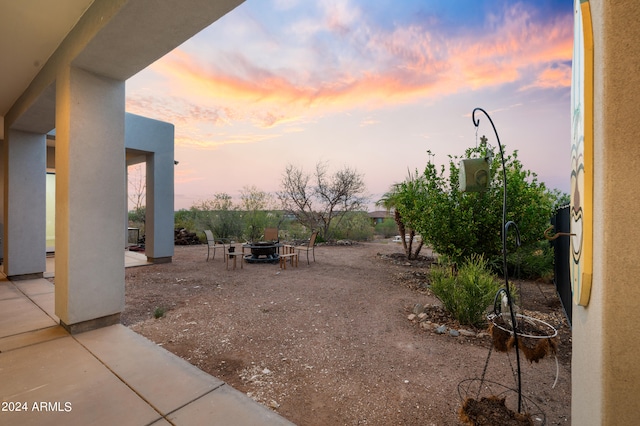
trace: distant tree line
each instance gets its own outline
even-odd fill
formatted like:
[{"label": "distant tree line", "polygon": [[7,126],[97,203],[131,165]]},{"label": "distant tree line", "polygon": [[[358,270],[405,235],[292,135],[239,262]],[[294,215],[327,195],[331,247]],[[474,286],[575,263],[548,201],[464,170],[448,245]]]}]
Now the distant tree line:
[{"label": "distant tree line", "polygon": [[213,198],[195,203],[191,208],[178,211],[175,215],[176,227],[184,227],[200,234],[206,229],[210,229],[217,238],[239,241],[257,241],[261,239],[264,229],[274,227],[279,229],[282,235],[289,239],[307,239],[313,230],[319,230],[319,241],[340,239],[367,240],[373,238],[374,228],[365,209],[367,201],[363,176],[355,170],[347,167],[330,174],[327,163],[318,163],[311,175],[301,168],[290,164],[286,167],[281,179],[281,190],[274,194],[267,193],[254,186],[242,188],[239,202],[234,202],[231,196],[225,193],[214,194]]}]

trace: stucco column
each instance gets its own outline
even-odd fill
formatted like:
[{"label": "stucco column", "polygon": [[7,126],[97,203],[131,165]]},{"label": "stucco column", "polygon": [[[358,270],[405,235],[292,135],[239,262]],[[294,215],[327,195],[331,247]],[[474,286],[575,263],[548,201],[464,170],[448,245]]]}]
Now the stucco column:
[{"label": "stucco column", "polygon": [[4,238],[3,242],[4,272],[10,279],[22,279],[42,277],[46,267],[46,243],[45,239],[46,197],[46,135],[13,130],[9,130],[4,145]]},{"label": "stucco column", "polygon": [[174,184],[174,166],[173,153],[158,152],[147,156],[147,171],[146,175],[147,197],[147,222],[146,234],[153,237],[150,245],[146,246],[148,258],[155,263],[164,262],[170,262],[174,249],[174,206],[173,202]]},{"label": "stucco column", "polygon": [[156,263],[170,262],[174,253],[174,126],[171,124],[127,113],[125,119],[125,144],[127,148],[134,149],[146,158],[146,210],[145,233],[145,252],[149,261]]},{"label": "stucco column", "polygon": [[123,231],[122,212],[126,210],[125,199],[125,164],[124,129],[125,85],[123,81],[108,79],[70,66],[58,74],[56,85],[56,283],[55,312],[65,327],[75,332],[119,322],[120,313],[124,307],[124,259],[125,237]]}]

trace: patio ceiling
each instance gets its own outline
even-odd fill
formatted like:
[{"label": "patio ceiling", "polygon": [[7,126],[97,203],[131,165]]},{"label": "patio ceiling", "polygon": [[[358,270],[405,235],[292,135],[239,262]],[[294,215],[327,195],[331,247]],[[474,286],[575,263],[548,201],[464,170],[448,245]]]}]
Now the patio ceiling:
[{"label": "patio ceiling", "polygon": [[[94,0],[66,0],[62,1],[40,0],[17,1],[13,0],[0,0],[0,76],[0,116],[4,116],[20,95],[28,86],[63,40]],[[0,126],[0,139],[3,139],[3,126]]]},{"label": "patio ceiling", "polygon": [[13,0],[0,0],[0,140],[4,138],[4,121],[9,120],[12,129],[45,134],[55,128],[55,86],[56,70],[68,60],[74,66],[105,77],[124,81],[167,53],[240,4],[244,0],[167,0],[159,3],[155,0],[69,0],[60,1],[42,0],[17,1]]}]

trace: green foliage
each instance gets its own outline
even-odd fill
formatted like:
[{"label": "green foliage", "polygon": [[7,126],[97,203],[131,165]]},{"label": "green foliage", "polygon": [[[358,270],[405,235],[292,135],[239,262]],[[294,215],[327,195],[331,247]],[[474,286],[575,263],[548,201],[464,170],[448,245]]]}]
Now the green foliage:
[{"label": "green foliage", "polygon": [[154,318],[158,319],[164,317],[166,310],[162,307],[156,307],[154,311]]},{"label": "green foliage", "polygon": [[[145,232],[146,207],[142,206],[134,209],[128,212],[128,225],[131,227],[138,228],[138,238],[143,237],[145,234]],[[128,241],[128,243],[133,243],[137,244],[139,241]]]},{"label": "green foliage", "polygon": [[218,193],[211,199],[203,200],[193,204],[189,210],[181,210],[175,213],[175,228],[184,228],[196,233],[204,243],[204,230],[211,230],[216,238],[221,240],[244,241],[256,241],[260,239],[266,227],[279,227],[283,220],[281,211],[273,210],[273,196],[252,186],[243,188],[239,205],[234,204],[231,196],[225,193]]},{"label": "green foliage", "polygon": [[394,219],[390,218],[385,218],[383,221],[375,225],[375,234],[383,236],[385,238],[389,238],[394,236],[398,234],[398,227]]},{"label": "green foliage", "polygon": [[216,238],[227,239],[238,239],[242,234],[243,225],[240,213],[237,208],[233,203],[231,196],[225,193],[219,193],[214,195],[214,199],[205,200],[194,204],[191,208],[195,229],[191,230],[199,235],[206,229],[211,230]]},{"label": "green foliage", "polygon": [[193,211],[184,209],[182,209],[174,213],[174,226],[177,230],[183,228],[188,230],[192,230],[192,231],[196,229],[195,220],[194,221],[195,216]]},{"label": "green foliage", "polygon": [[553,206],[553,210],[554,214],[556,213],[559,208],[564,207],[570,204],[570,195],[559,190],[555,189],[554,189],[551,194],[554,200]]},{"label": "green foliage", "polygon": [[297,221],[295,220],[283,220],[280,225],[280,229],[281,241],[289,241],[306,239],[311,235],[311,231]]},{"label": "green foliage", "polygon": [[140,224],[140,223],[144,224],[146,217],[146,206],[142,206],[133,209],[128,212],[128,220],[133,223]]},{"label": "green foliage", "polygon": [[373,233],[373,227],[371,223],[371,220],[366,212],[360,211],[358,212],[350,212],[344,215],[340,220],[333,223],[331,227],[330,233],[334,239],[345,239],[359,241],[366,241],[372,239]]},{"label": "green foliage", "polygon": [[[447,256],[458,263],[474,254],[480,254],[490,260],[502,254],[502,237],[503,179],[500,155],[494,155],[490,165],[491,173],[491,183],[488,191],[477,193],[463,193],[458,190],[459,170],[458,163],[459,157],[449,157],[448,170],[443,165],[439,170],[432,162],[428,163],[422,175],[407,180],[400,185],[397,206],[406,223],[416,230],[436,252]],[[544,184],[537,181],[536,174],[524,169],[515,152],[511,155],[505,154],[507,181],[507,221],[513,221],[517,224],[523,245],[537,244],[549,222],[557,195],[547,190]],[[466,150],[464,158],[483,157],[490,151],[485,140],[478,147]],[[509,232],[508,239],[509,251],[515,246],[514,232]]]},{"label": "green foliage", "polygon": [[249,187],[245,186],[241,192],[241,203],[240,208],[243,212],[242,216],[243,226],[243,238],[248,241],[259,241],[264,232],[264,229],[268,227],[280,228],[278,225],[281,214],[276,214],[270,210],[274,205],[273,197],[269,193],[260,190],[254,186]]},{"label": "green foliage", "polygon": [[482,256],[472,256],[463,263],[456,275],[451,266],[447,264],[439,266],[434,265],[431,269],[431,290],[442,302],[445,308],[462,324],[475,326],[481,324],[484,320],[486,309],[492,305],[495,296],[501,285],[490,272],[487,262]]},{"label": "green foliage", "polygon": [[[540,278],[551,281],[554,273],[554,252],[548,241],[541,241],[536,244],[532,244],[512,252],[508,252],[507,262],[507,266],[509,270],[509,275],[519,278],[526,279],[536,279]],[[501,257],[500,262],[500,270],[503,269]]]},{"label": "green foliage", "polygon": [[421,181],[410,175],[406,181],[401,184],[394,184],[391,188],[375,205],[386,207],[387,211],[394,207],[394,220],[397,226],[398,234],[402,236],[409,236],[410,238],[403,238],[402,243],[407,259],[413,259],[417,258],[423,245],[422,242],[417,244],[413,243],[416,233],[414,225],[420,218],[423,213],[419,209],[419,203],[420,199],[423,195],[423,186]]}]

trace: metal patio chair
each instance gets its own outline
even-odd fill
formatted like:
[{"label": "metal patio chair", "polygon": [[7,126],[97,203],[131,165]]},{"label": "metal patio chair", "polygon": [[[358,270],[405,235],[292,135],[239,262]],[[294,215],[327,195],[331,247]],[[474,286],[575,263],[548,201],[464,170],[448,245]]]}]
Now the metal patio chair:
[{"label": "metal patio chair", "polygon": [[211,251],[212,253],[211,259],[213,260],[215,257],[215,253],[216,249],[222,249],[224,254],[224,252],[226,245],[222,239],[215,239],[211,230],[204,230],[205,235],[206,235],[208,251],[207,252],[207,262],[209,259]]}]

